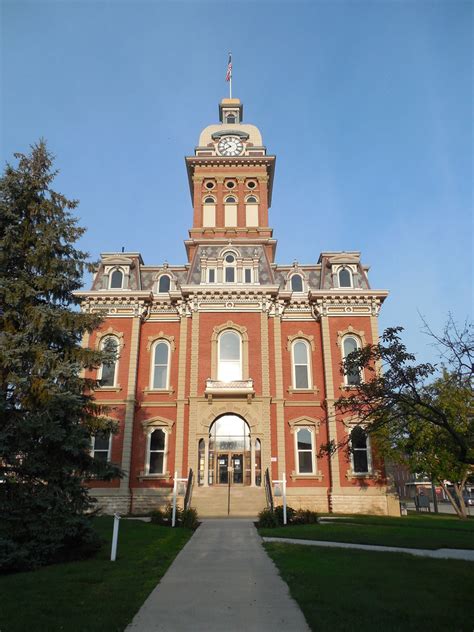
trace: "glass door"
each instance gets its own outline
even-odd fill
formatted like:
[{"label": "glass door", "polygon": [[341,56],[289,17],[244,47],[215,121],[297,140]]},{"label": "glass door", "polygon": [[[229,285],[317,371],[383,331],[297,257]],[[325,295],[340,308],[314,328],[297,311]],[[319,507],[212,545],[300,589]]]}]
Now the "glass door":
[{"label": "glass door", "polygon": [[237,454],[233,453],[231,456],[231,460],[233,471],[233,484],[243,484],[243,454]]},{"label": "glass door", "polygon": [[228,484],[229,480],[229,455],[220,453],[217,458],[217,484]]}]

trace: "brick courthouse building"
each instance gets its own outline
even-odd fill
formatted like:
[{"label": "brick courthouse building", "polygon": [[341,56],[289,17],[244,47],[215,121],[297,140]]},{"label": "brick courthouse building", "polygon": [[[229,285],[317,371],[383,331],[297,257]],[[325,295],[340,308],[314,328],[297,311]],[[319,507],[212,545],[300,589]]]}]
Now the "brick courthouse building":
[{"label": "brick courthouse building", "polygon": [[[362,431],[346,422],[334,411],[334,401],[363,375],[341,375],[340,364],[343,356],[355,348],[378,339],[377,317],[387,291],[370,289],[367,266],[361,263],[359,252],[322,252],[315,263],[280,265],[275,262],[276,241],[268,224],[276,157],[268,154],[258,128],[243,122],[243,106],[238,99],[223,99],[219,106],[220,122],[204,128],[193,155],[185,158],[193,208],[193,225],[185,242],[187,261],[184,265],[146,265],[138,252],[103,253],[91,290],[79,293],[83,310],[107,314],[103,326],[85,341],[87,346],[115,345],[118,353],[116,364],[98,369],[101,386],[95,394],[98,401],[111,407],[110,415],[119,422],[119,432],[109,438],[95,437],[93,448],[96,455],[121,464],[126,477],[110,483],[93,482],[94,494],[107,511],[142,512],[170,502],[174,471],[185,477],[191,467],[195,475],[192,502],[201,515],[227,515],[229,488],[232,514],[254,514],[266,505],[262,476],[268,467],[274,480],[286,473],[289,505],[322,511],[396,513],[399,505],[387,489],[382,464],[373,458],[369,442]],[[353,453],[339,452],[331,458],[318,456],[319,447],[332,439],[338,441],[352,433]]]}]

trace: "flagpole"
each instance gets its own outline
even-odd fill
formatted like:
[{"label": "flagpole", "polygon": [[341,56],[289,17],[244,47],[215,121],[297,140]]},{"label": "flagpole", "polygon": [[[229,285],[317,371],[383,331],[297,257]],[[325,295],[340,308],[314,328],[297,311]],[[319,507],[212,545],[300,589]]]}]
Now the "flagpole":
[{"label": "flagpole", "polygon": [[[231,67],[230,73],[229,88],[229,98],[232,99],[232,65]],[[231,52],[229,52],[229,57],[230,61],[232,59],[231,54]]]}]

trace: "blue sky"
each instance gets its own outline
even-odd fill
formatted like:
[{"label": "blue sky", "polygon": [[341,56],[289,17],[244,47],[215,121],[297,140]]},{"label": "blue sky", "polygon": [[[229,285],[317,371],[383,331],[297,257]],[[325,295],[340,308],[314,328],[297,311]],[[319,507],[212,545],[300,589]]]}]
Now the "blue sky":
[{"label": "blue sky", "polygon": [[40,137],[45,137],[60,169],[56,189],[81,201],[77,213],[88,230],[81,244],[96,260],[100,252],[122,249],[141,252],[147,264],[182,263],[185,257],[183,242],[193,218],[183,156],[193,153],[201,128],[217,120],[217,104],[229,89],[224,80],[228,50],[233,50],[233,90],[244,103],[245,120],[260,127],[269,152],[278,155],[270,222],[278,239],[277,262],[315,262],[322,250],[361,250],[363,261],[371,266],[371,287],[391,290],[382,312],[380,327],[403,324],[407,345],[423,359],[435,358],[421,329],[420,311],[434,329],[441,329],[449,310],[460,322],[472,313],[472,41],[472,3],[457,0],[419,1],[283,1],[233,2],[83,1],[30,2],[2,0],[2,91],[1,160],[10,160],[14,151],[24,151]]}]

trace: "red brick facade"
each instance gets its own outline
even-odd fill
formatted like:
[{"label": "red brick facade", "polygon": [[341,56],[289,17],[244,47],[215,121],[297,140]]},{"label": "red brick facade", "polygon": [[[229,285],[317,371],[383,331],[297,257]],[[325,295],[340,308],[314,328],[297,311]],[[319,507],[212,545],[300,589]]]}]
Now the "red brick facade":
[{"label": "red brick facade", "polygon": [[347,388],[340,361],[347,345],[375,342],[379,308],[388,293],[371,289],[358,252],[323,252],[315,264],[277,265],[274,260],[276,244],[268,221],[275,157],[267,154],[257,127],[242,124],[242,106],[236,98],[220,103],[221,123],[204,129],[194,156],[186,158],[193,208],[193,226],[185,243],[188,260],[183,266],[146,266],[138,253],[104,253],[91,290],[80,294],[84,310],[107,312],[105,324],[84,343],[93,346],[103,344],[105,335],[113,337],[118,346],[118,360],[96,393],[97,400],[111,406],[110,414],[118,423],[118,433],[111,438],[109,459],[120,464],[127,475],[120,481],[93,484],[94,492],[106,510],[138,513],[169,502],[174,472],[185,477],[191,467],[196,475],[192,501],[204,515],[225,513],[218,501],[222,488],[236,492],[235,513],[261,509],[265,503],[261,478],[267,467],[273,479],[287,476],[289,504],[323,511],[392,513],[397,510],[394,497],[387,493],[382,464],[377,462],[367,442],[353,456],[342,450],[331,459],[318,453],[321,445],[342,440],[351,432],[351,425],[334,413],[334,402]]}]

